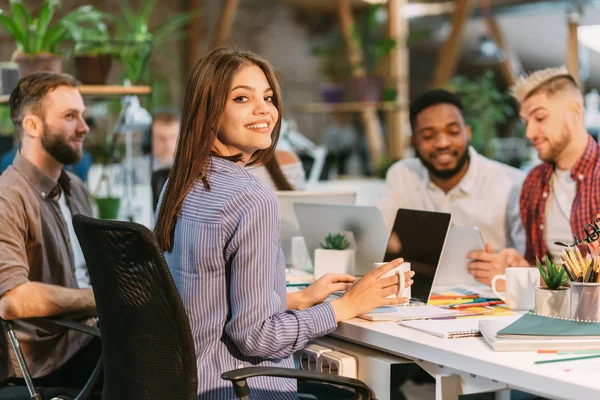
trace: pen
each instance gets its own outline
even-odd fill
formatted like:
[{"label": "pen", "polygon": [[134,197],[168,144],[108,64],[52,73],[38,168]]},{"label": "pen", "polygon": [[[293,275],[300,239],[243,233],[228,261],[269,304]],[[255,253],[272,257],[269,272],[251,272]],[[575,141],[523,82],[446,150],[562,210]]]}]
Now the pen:
[{"label": "pen", "polygon": [[479,295],[432,295],[430,299],[431,300],[450,300],[454,299],[458,300],[465,299],[475,299],[479,297]]},{"label": "pen", "polygon": [[455,305],[451,305],[447,308],[456,309],[461,308],[478,307],[489,306],[494,305],[503,304],[503,301],[489,301],[485,302],[474,302]]},{"label": "pen", "polygon": [[560,355],[579,354],[600,354],[600,350],[579,350],[569,351],[547,350],[537,350],[538,355],[539,354],[556,354]]},{"label": "pen", "polygon": [[567,361],[572,361],[588,359],[596,358],[600,358],[600,354],[593,354],[595,355],[591,355],[579,357],[575,357],[558,359],[545,360],[539,361],[535,361],[534,364],[540,364],[553,363]]}]

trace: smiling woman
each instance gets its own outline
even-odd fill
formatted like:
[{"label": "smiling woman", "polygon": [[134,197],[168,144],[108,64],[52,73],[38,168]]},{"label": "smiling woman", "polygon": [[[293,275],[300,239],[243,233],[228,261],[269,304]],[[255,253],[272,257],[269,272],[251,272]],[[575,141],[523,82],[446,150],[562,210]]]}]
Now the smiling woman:
[{"label": "smiling woman", "polygon": [[[281,92],[271,65],[254,54],[230,49],[217,49],[194,65],[187,84],[180,136],[172,168],[159,207],[155,233],[180,294],[189,318],[198,361],[198,394],[201,399],[235,399],[232,385],[221,379],[221,373],[237,368],[253,366],[273,366],[293,368],[292,354],[303,348],[308,341],[331,332],[339,321],[357,316],[382,305],[400,304],[408,300],[400,298],[386,299],[388,295],[398,292],[398,277],[379,278],[403,261],[398,259],[372,272],[348,289],[354,278],[347,275],[327,275],[300,292],[286,294],[284,257],[279,242],[280,219],[277,200],[273,192],[245,169],[246,165],[263,163],[271,158],[278,139],[281,117]],[[296,399],[296,384],[293,380],[257,376],[250,381],[253,399]],[[335,290],[346,290],[346,294],[340,299],[323,303]],[[405,275],[410,285],[410,275]]]}]

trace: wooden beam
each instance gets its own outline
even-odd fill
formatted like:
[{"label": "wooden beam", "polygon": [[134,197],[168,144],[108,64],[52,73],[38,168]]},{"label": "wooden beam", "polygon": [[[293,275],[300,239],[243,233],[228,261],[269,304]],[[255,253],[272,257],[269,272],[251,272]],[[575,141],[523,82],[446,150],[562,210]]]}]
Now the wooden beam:
[{"label": "wooden beam", "polygon": [[187,9],[188,13],[195,13],[194,17],[192,17],[188,25],[187,64],[188,69],[183,76],[185,77],[189,71],[200,57],[201,53],[202,32],[201,25],[201,17],[200,13],[201,11],[200,0],[188,0],[187,5]]},{"label": "wooden beam", "polygon": [[569,72],[581,87],[580,76],[579,48],[578,35],[578,31],[580,14],[574,11],[568,14],[568,27],[567,50],[567,68]]},{"label": "wooden beam", "polygon": [[216,28],[216,32],[211,43],[211,49],[217,48],[226,44],[229,38],[231,30],[231,27],[235,18],[235,15],[239,5],[239,0],[224,0],[224,3],[222,7],[220,17]]},{"label": "wooden beam", "polygon": [[485,19],[486,27],[492,39],[503,53],[504,57],[501,61],[501,71],[509,87],[514,86],[518,77],[524,74],[524,70],[521,62],[516,52],[512,50],[505,40],[504,34],[500,26],[495,18],[490,16]]},{"label": "wooden beam", "polygon": [[455,8],[451,20],[451,31],[439,54],[436,69],[434,73],[433,87],[444,87],[453,76],[458,61],[461,39],[464,26],[471,12],[473,5],[470,0],[455,0]]},{"label": "wooden beam", "polygon": [[[388,67],[388,83],[394,87],[396,91],[396,102],[406,102],[409,97],[409,52],[406,43],[409,28],[407,19],[403,16],[402,9],[408,2],[408,0],[388,0],[388,33],[390,37],[396,41],[396,45],[390,53]],[[405,130],[408,129],[409,123],[408,108],[404,107],[399,107],[386,113],[388,150],[388,157],[392,159],[399,159],[404,157],[405,149]]]},{"label": "wooden beam", "polygon": [[[364,67],[362,50],[359,44],[354,38],[354,23],[350,5],[347,0],[336,0],[337,11],[348,53],[348,57],[350,61],[352,76],[356,80],[366,77],[366,71]],[[383,153],[383,141],[381,127],[375,106],[367,106],[360,112],[360,116],[367,140],[369,151],[371,164],[374,168],[380,163]]]}]

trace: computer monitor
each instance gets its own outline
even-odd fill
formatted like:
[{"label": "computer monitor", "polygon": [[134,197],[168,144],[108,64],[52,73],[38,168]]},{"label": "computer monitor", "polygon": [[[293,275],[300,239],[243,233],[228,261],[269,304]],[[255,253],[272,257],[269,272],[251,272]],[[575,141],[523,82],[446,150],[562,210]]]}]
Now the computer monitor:
[{"label": "computer monitor", "polygon": [[356,192],[349,191],[331,192],[290,191],[275,191],[279,203],[281,224],[280,238],[283,251],[285,256],[286,264],[291,264],[291,239],[295,236],[301,236],[299,224],[294,208],[294,204],[299,203],[326,204],[354,205],[356,197]]},{"label": "computer monitor", "polygon": [[352,232],[356,258],[354,275],[361,276],[372,270],[373,264],[380,261],[383,257],[388,236],[386,227],[381,212],[377,207],[369,206],[310,204],[305,204],[297,203],[295,209],[300,224],[300,228],[309,254],[314,266],[314,253],[326,236],[331,233],[339,233]]},{"label": "computer monitor", "polygon": [[411,288],[412,299],[427,303],[431,294],[440,260],[444,247],[451,221],[451,214],[407,209],[399,209],[385,250],[383,261],[388,262],[400,257],[411,264],[411,270],[415,271],[414,282]]}]

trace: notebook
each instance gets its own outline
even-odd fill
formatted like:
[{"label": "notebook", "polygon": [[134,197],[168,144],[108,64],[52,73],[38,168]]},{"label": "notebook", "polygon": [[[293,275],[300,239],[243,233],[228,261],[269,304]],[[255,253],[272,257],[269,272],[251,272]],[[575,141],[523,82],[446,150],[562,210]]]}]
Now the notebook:
[{"label": "notebook", "polygon": [[476,319],[456,319],[454,320],[417,320],[400,322],[399,325],[404,326],[424,332],[428,334],[447,339],[463,338],[480,336],[479,325],[479,321]]},{"label": "notebook", "polygon": [[595,338],[600,340],[600,323],[596,322],[585,322],[544,316],[532,313],[527,313],[513,323],[498,332],[498,337],[507,338],[522,338],[553,339],[562,337],[575,338]]},{"label": "notebook", "polygon": [[421,306],[398,307],[388,306],[380,307],[366,314],[361,315],[360,318],[372,321],[397,321],[421,319],[439,317],[460,315],[460,311],[440,308],[428,305],[423,305]]},{"label": "notebook", "polygon": [[595,338],[591,339],[584,339],[568,338],[564,337],[560,338],[545,339],[536,337],[524,338],[509,338],[497,337],[498,332],[514,322],[514,319],[506,320],[486,320],[479,320],[479,328],[485,342],[495,351],[501,352],[506,351],[515,351],[560,350],[600,350],[600,339]]}]

